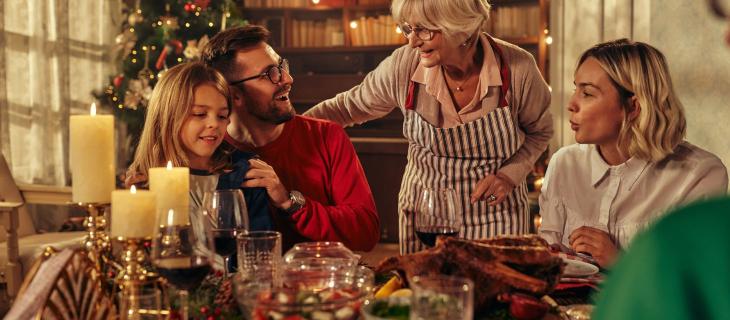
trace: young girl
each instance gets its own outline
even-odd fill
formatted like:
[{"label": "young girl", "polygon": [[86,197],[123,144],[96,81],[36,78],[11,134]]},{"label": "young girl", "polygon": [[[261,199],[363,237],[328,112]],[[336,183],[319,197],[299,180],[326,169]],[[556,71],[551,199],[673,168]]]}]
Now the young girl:
[{"label": "young girl", "polygon": [[571,113],[570,124],[578,144],[565,147],[556,152],[549,164],[540,198],[540,212],[543,221],[539,232],[549,243],[562,244],[562,248],[591,255],[599,265],[606,267],[612,264],[619,250],[626,247],[635,234],[645,228],[670,208],[696,199],[725,193],[728,181],[727,171],[718,157],[683,140],[686,123],[681,103],[674,92],[668,68],[662,53],[647,44],[623,39],[596,45],[584,53],[579,61],[574,81],[576,88],[567,108]]},{"label": "young girl", "polygon": [[[226,151],[221,145],[228,123],[232,105],[228,85],[221,74],[199,62],[192,62],[178,65],[170,69],[161,77],[152,94],[147,110],[145,123],[133,163],[128,170],[126,186],[146,180],[149,168],[162,167],[170,160],[174,166],[190,167],[190,198],[191,214],[197,212],[201,205],[205,192],[220,189],[238,188],[243,181],[243,177],[248,169],[248,159],[252,158],[253,154]],[[249,230],[270,230],[272,226],[268,210],[268,198],[264,189],[258,188],[245,188],[243,190],[249,214]]]}]

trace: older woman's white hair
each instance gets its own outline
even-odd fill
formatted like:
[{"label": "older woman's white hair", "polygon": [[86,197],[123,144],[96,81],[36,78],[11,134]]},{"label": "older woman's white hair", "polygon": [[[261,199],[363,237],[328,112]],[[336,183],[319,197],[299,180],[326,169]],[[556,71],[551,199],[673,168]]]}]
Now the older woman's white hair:
[{"label": "older woman's white hair", "polygon": [[487,0],[393,0],[391,7],[391,11],[395,21],[408,23],[432,30],[440,30],[450,44],[461,44],[478,32],[485,31],[489,17],[489,11],[491,7]]}]

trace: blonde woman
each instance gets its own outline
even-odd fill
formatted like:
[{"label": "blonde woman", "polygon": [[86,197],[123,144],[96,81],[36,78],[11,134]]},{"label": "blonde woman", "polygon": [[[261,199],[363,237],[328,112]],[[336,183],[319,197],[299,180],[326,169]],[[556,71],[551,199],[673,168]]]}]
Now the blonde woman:
[{"label": "blonde woman", "polygon": [[403,132],[409,143],[406,169],[402,180],[399,198],[400,243],[401,253],[415,252],[424,248],[414,233],[414,208],[420,189],[455,188],[463,213],[463,226],[459,233],[460,237],[475,239],[504,234],[519,234],[528,232],[528,205],[525,179],[552,136],[552,120],[548,109],[550,98],[549,90],[538,70],[533,57],[526,51],[514,45],[492,37],[483,31],[488,24],[490,5],[486,0],[394,0],[390,8],[409,44],[396,50],[365,78],[361,84],[317,105],[304,115],[331,120],[346,126],[383,117],[397,107],[404,115]]},{"label": "blonde woman", "polygon": [[686,124],[682,106],[674,91],[666,62],[662,53],[648,44],[621,39],[596,45],[581,56],[574,78],[576,88],[567,108],[571,113],[570,124],[578,144],[565,147],[556,152],[549,164],[540,198],[540,211],[543,218],[539,234],[547,240],[569,250],[590,255],[604,268],[611,265],[620,249],[625,248],[636,233],[644,229],[670,208],[697,199],[725,193],[728,182],[727,171],[718,157],[683,140]]}]

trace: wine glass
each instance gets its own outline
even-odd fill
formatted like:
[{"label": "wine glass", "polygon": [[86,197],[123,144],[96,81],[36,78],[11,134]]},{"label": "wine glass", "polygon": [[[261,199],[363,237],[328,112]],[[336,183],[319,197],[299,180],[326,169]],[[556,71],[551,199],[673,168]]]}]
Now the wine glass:
[{"label": "wine glass", "polygon": [[424,188],[421,192],[415,209],[415,231],[417,236],[422,243],[430,248],[434,246],[438,235],[449,236],[457,236],[462,226],[462,212],[460,204],[457,199],[455,190],[451,189],[438,189]]},{"label": "wine glass", "polygon": [[215,244],[215,252],[224,258],[224,274],[227,279],[229,270],[229,258],[237,251],[236,242],[236,234],[247,231],[249,225],[247,209],[242,191],[239,189],[227,189],[208,192],[204,195],[203,206],[208,215],[211,226],[210,231]]},{"label": "wine glass", "polygon": [[157,219],[157,227],[153,236],[151,260],[160,276],[166,279],[168,283],[178,289],[180,300],[180,309],[183,319],[188,319],[188,291],[198,287],[211,270],[211,262],[213,258],[214,244],[207,229],[209,225],[203,221],[208,219],[205,212],[201,215],[193,215],[192,222],[189,213],[169,209],[158,212]]}]

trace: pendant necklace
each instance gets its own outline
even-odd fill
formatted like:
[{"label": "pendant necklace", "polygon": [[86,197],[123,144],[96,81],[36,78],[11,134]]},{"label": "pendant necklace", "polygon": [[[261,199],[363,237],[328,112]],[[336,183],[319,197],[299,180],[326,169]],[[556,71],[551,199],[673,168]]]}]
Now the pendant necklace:
[{"label": "pendant necklace", "polygon": [[[462,92],[464,91],[463,87],[469,79],[469,75],[467,75],[464,80],[463,80],[459,83],[456,85],[455,90],[458,92]],[[454,81],[453,78],[452,81]]]}]

